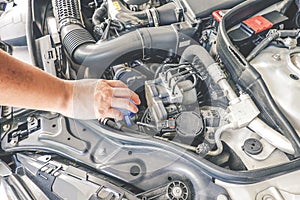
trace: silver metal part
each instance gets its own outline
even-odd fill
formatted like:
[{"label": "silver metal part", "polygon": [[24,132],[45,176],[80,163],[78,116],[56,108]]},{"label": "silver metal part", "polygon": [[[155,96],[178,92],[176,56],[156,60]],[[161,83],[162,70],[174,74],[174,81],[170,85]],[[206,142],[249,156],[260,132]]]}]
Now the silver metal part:
[{"label": "silver metal part", "polygon": [[189,192],[188,188],[185,183],[184,183],[180,181],[174,181],[168,185],[167,191],[167,195],[168,199],[174,199],[187,200],[189,196]]},{"label": "silver metal part", "polygon": [[229,115],[229,120],[230,122],[235,124],[236,128],[241,128],[246,126],[254,119],[258,116],[260,112],[248,94],[241,94],[240,97],[235,99],[230,102],[230,104],[227,109],[228,109]]},{"label": "silver metal part", "polygon": [[217,149],[213,151],[208,152],[208,155],[212,156],[216,156],[220,154],[220,152],[221,154],[223,150],[223,146],[222,143],[220,139],[221,138],[221,134],[225,131],[231,129],[232,129],[236,126],[233,124],[228,124],[224,125],[218,128],[215,133],[215,140],[217,147]]},{"label": "silver metal part", "polygon": [[299,82],[300,74],[300,47],[291,50],[284,48],[278,48],[274,46],[270,46],[264,50],[256,57],[251,61],[251,65],[260,73],[266,84],[273,98],[280,109],[298,133],[300,136],[300,114],[299,116],[300,110],[299,102],[300,96],[300,86]]},{"label": "silver metal part", "polygon": [[6,132],[10,129],[11,125],[9,124],[4,124],[2,127],[3,131]]},{"label": "silver metal part", "polygon": [[293,172],[289,173],[257,183],[251,184],[236,184],[226,183],[222,181],[218,180],[215,181],[216,184],[221,186],[225,188],[229,195],[232,200],[241,200],[239,199],[248,200],[282,200],[282,199],[286,200],[290,200],[294,199],[295,200],[300,199],[299,184],[300,174],[300,170]]},{"label": "silver metal part", "polygon": [[[192,104],[197,102],[197,93],[195,88],[196,78],[194,78],[194,83],[186,78],[196,76],[192,70],[188,65],[183,64],[180,66],[175,66],[165,70],[161,73],[159,73],[159,77],[157,79],[148,81],[145,82],[145,94],[147,101],[148,106],[151,113],[156,124],[158,130],[165,126],[165,120],[168,120],[171,114],[178,113],[177,105],[183,106]],[[182,72],[177,72],[179,67],[185,70]]]},{"label": "silver metal part", "polygon": [[285,152],[293,155],[295,152],[292,145],[288,139],[279,133],[277,132],[258,118],[256,118],[247,126],[254,131],[263,138],[271,144],[278,148],[279,149]]},{"label": "silver metal part", "polygon": [[297,47],[297,39],[295,38],[288,37],[282,40],[282,41],[286,47],[290,48],[288,49],[293,49]]},{"label": "silver metal part", "polygon": [[280,190],[279,190],[275,187],[271,187],[267,189],[263,191],[262,191],[256,196],[256,200],[284,200],[283,196],[281,195]]},{"label": "silver metal part", "polygon": [[19,200],[19,198],[14,190],[10,185],[7,180],[2,177],[0,177],[0,189],[1,199],[6,200]]},{"label": "silver metal part", "polygon": [[228,200],[227,196],[223,195],[225,194],[220,194],[219,196],[218,194],[217,200]]},{"label": "silver metal part", "polygon": [[6,163],[1,160],[0,161],[0,177],[4,177],[8,176],[12,174],[11,170],[7,165]]},{"label": "silver metal part", "polygon": [[[279,150],[274,147],[267,142],[264,142],[258,135],[247,128],[242,128],[244,129],[232,130],[225,130],[220,139],[224,142],[235,152],[242,161],[247,168],[249,170],[256,169],[260,169],[289,162],[289,160],[286,154]],[[242,147],[243,147],[245,141],[250,138],[253,138],[262,141],[262,143],[263,147],[262,152],[256,155],[250,155],[245,152]]]},{"label": "silver metal part", "polygon": [[23,168],[21,167],[17,169],[17,172],[20,178],[25,184],[30,192],[32,196],[34,196],[35,199],[42,200],[49,200],[49,199],[41,189],[27,176]]},{"label": "silver metal part", "polygon": [[[251,99],[247,94],[243,94],[238,98],[234,91],[230,85],[227,81],[225,75],[218,64],[214,63],[208,67],[208,71],[213,80],[223,89],[227,97],[230,102],[229,111],[229,120],[231,123],[236,125],[236,128],[241,128],[247,126],[247,125],[259,135],[271,144],[283,151],[290,154],[294,154],[295,152],[289,140],[285,137],[270,127],[257,117],[259,111],[256,106]],[[218,149],[216,151],[218,154],[222,145],[219,141]],[[217,142],[220,133],[216,136]]]}]

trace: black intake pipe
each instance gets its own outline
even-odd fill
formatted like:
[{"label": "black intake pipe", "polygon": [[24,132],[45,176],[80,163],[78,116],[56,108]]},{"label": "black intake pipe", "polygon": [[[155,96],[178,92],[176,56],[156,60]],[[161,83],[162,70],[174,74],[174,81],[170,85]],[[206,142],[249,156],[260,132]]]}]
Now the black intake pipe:
[{"label": "black intake pipe", "polygon": [[113,1],[109,0],[108,2],[103,3],[99,8],[95,10],[92,19],[94,25],[98,25],[102,23],[105,17],[110,16],[114,20],[116,20],[122,23],[125,28],[129,29],[145,27],[150,27],[168,25],[178,22],[182,19],[181,15],[177,8],[176,4],[174,2],[168,3],[164,5],[157,8],[153,8],[135,12],[130,10],[119,1]]},{"label": "black intake pipe", "polygon": [[[88,67],[89,69],[88,78],[99,78],[107,67],[129,61],[136,59],[152,57],[154,54],[161,56],[172,55],[177,53],[179,44],[182,39],[189,39],[188,37],[182,36],[171,26],[147,28],[139,29],[121,36],[112,40],[96,43],[92,36],[84,27],[81,21],[79,9],[79,3],[75,0],[55,0],[55,7],[56,15],[60,28],[60,32],[63,45],[69,55],[75,63]],[[61,8],[58,6],[64,6]]]},{"label": "black intake pipe", "polygon": [[173,2],[168,3],[157,8],[152,8],[141,11],[134,12],[130,10],[118,0],[111,1],[113,0],[108,0],[107,3],[108,11],[108,15],[114,20],[122,22],[127,29],[133,28],[148,27],[167,25],[178,22],[181,20],[179,9],[178,9],[176,4]]}]

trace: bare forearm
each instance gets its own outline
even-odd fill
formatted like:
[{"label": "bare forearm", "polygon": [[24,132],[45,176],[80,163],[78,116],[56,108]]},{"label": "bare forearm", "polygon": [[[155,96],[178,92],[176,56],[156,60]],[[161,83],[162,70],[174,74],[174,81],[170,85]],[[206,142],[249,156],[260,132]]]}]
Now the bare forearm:
[{"label": "bare forearm", "polygon": [[0,89],[1,93],[0,98],[0,105],[5,105],[28,108],[35,109],[39,109],[58,112],[64,112],[67,108],[71,99],[72,89],[73,91],[72,83],[61,80],[42,71],[32,66],[15,59],[10,56],[4,52],[0,50]]},{"label": "bare forearm", "polygon": [[1,93],[0,98],[0,105],[4,105],[34,109],[44,110],[58,112],[68,117],[80,119],[90,119],[110,117],[111,118],[122,119],[122,113],[116,108],[126,109],[136,113],[138,110],[135,104],[140,104],[140,100],[137,94],[130,90],[125,84],[120,81],[110,80],[100,80],[92,79],[73,81],[65,81],[51,75],[30,65],[17,60],[0,50],[0,89]]}]

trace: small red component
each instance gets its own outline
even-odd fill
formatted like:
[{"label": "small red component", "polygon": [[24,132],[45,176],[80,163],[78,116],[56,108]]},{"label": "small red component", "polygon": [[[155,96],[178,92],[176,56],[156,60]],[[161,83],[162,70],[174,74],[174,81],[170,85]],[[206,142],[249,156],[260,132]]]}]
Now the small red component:
[{"label": "small red component", "polygon": [[254,34],[259,33],[265,30],[272,28],[273,24],[268,20],[265,18],[261,16],[256,16],[254,17],[253,17],[243,21],[243,23],[253,30],[256,33]]},{"label": "small red component", "polygon": [[225,14],[224,10],[217,10],[213,12],[212,15],[217,22],[219,22],[223,19],[222,18]]}]

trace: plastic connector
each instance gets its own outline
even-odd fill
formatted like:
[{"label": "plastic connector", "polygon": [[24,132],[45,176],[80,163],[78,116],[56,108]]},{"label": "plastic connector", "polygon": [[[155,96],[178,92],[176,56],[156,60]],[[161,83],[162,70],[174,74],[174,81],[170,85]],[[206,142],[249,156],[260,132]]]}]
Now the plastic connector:
[{"label": "plastic connector", "polygon": [[[126,124],[128,126],[132,126],[131,118],[136,114],[126,109],[116,108],[117,109],[121,112],[123,116],[123,120]],[[132,102],[135,106],[135,104],[131,99],[130,102]]]}]

